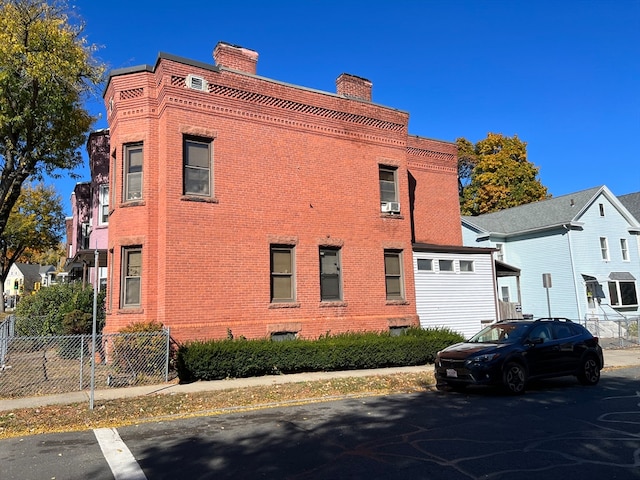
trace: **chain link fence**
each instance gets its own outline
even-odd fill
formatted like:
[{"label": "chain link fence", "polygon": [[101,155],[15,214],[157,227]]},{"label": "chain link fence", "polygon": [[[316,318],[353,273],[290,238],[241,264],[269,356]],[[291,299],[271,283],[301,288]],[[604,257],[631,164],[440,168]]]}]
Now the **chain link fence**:
[{"label": "chain link fence", "polygon": [[[90,388],[91,379],[92,335],[27,336],[17,333],[15,327],[15,317],[11,316],[0,325],[0,398],[7,398],[66,393]],[[175,376],[175,372],[170,368],[171,348],[169,329],[158,332],[128,333],[97,335],[95,349],[95,388],[123,387],[166,382]]]},{"label": "chain link fence", "polygon": [[581,323],[595,336],[599,337],[602,348],[625,348],[640,346],[640,316],[617,316],[613,318],[604,314],[588,314]]}]

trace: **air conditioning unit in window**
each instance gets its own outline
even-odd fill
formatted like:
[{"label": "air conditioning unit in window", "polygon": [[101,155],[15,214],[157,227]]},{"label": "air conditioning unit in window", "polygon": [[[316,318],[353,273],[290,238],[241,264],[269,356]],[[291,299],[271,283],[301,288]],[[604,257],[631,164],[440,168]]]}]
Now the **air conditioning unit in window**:
[{"label": "air conditioning unit in window", "polygon": [[186,78],[186,84],[187,88],[188,88],[200,91],[207,91],[207,83],[205,79],[201,77],[190,74]]},{"label": "air conditioning unit in window", "polygon": [[400,203],[398,202],[383,202],[385,203],[381,203],[381,212],[386,213],[399,213],[400,211]]}]

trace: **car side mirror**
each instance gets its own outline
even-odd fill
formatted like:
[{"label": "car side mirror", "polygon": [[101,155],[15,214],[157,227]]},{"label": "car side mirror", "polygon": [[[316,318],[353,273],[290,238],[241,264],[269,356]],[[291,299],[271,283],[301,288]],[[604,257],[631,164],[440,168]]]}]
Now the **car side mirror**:
[{"label": "car side mirror", "polygon": [[544,341],[544,339],[539,337],[537,338],[532,338],[528,339],[527,343],[534,345],[538,345],[543,343]]}]

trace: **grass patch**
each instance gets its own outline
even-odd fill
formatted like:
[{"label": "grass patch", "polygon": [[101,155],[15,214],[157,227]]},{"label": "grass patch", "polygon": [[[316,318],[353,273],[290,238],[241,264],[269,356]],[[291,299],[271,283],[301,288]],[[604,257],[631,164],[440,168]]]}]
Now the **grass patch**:
[{"label": "grass patch", "polygon": [[0,438],[7,438],[57,432],[77,431],[108,427],[117,427],[161,420],[228,413],[233,411],[266,408],[281,403],[301,404],[317,402],[343,396],[376,396],[401,393],[413,393],[428,390],[435,384],[432,372],[423,372],[341,378],[326,380],[241,388],[185,394],[181,393],[158,393],[153,395],[98,402],[94,403],[94,411],[89,410],[87,402],[69,405],[57,405],[0,412]]}]

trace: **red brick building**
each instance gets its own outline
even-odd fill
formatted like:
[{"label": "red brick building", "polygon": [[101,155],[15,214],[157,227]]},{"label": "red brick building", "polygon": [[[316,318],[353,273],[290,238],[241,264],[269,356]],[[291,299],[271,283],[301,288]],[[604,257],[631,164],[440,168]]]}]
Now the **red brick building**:
[{"label": "red brick building", "polygon": [[113,332],[133,322],[156,320],[168,326],[177,340],[239,336],[251,338],[280,334],[314,338],[321,334],[418,325],[412,258],[412,242],[461,246],[455,144],[408,135],[408,113],[372,103],[370,81],[343,73],[337,80],[337,93],[327,93],[256,76],[257,52],[220,42],[214,50],[215,66],[160,53],[155,65],[112,71],[105,92],[111,153],[106,332]]}]

